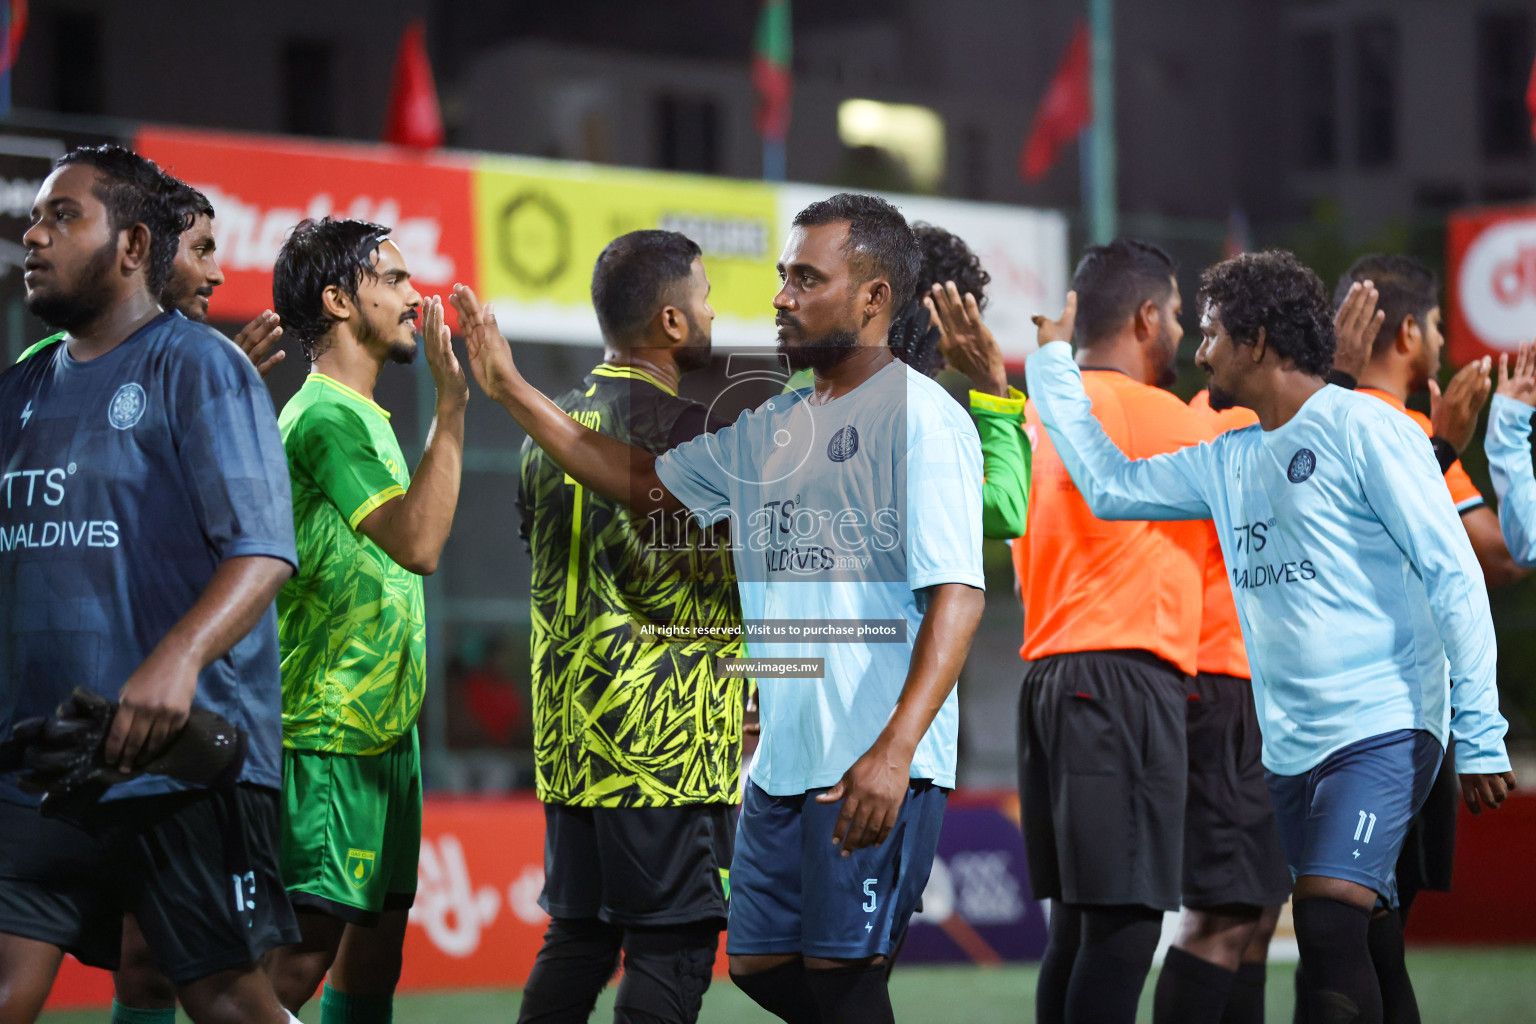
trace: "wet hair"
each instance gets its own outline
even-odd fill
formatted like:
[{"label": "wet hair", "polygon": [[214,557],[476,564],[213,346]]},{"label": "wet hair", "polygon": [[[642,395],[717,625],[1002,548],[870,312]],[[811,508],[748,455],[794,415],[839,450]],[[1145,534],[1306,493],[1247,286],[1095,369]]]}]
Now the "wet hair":
[{"label": "wet hair", "polygon": [[355,301],[362,281],[378,277],[375,268],[377,252],[391,230],[387,227],[366,221],[328,218],[302,220],[283,242],[273,271],[273,310],[279,317],[287,335],[298,337],[307,359],[312,362],[325,348],[316,346],[336,321],[325,312],[323,297],[327,287],[336,286]]},{"label": "wet hair", "polygon": [[1422,325],[1429,312],[1438,304],[1438,279],[1430,269],[1412,257],[1394,254],[1373,253],[1360,256],[1339,280],[1334,295],[1334,309],[1341,307],[1352,283],[1370,280],[1378,290],[1378,310],[1384,314],[1385,319],[1373,343],[1372,356],[1378,355],[1388,350],[1405,320],[1411,315]]},{"label": "wet hair", "polygon": [[961,238],[942,228],[922,222],[915,222],[912,226],[923,260],[913,299],[892,324],[888,342],[893,354],[921,373],[932,375],[943,367],[943,359],[938,350],[939,331],[921,302],[934,284],[953,281],[962,297],[968,293],[974,296],[980,309],[984,310],[988,301],[985,290],[991,279],[978,257]]},{"label": "wet hair", "polygon": [[57,159],[54,168],[76,165],[90,166],[99,176],[91,192],[106,208],[110,229],[116,234],[143,223],[150,232],[151,240],[146,276],[149,289],[158,295],[169,276],[178,246],[181,230],[164,185],[164,175],[152,161],[119,145],[103,144],[77,147]]},{"label": "wet hair", "polygon": [[167,174],[164,183],[170,205],[181,226],[180,231],[184,232],[190,229],[198,216],[204,216],[212,220],[215,216],[214,206],[202,192],[183,181]]},{"label": "wet hair", "polygon": [[1078,296],[1075,333],[1080,344],[1091,344],[1112,335],[1146,302],[1150,301],[1160,306],[1169,300],[1177,267],[1170,256],[1156,245],[1135,239],[1118,239],[1108,244],[1089,246],[1077,264],[1071,286]]},{"label": "wet hair", "polygon": [[891,315],[894,320],[914,293],[922,266],[922,255],[913,231],[897,208],[880,197],[859,193],[840,193],[827,199],[812,203],[800,211],[793,220],[793,226],[819,226],[844,221],[849,223],[848,236],[842,250],[858,284],[884,275],[891,287]]},{"label": "wet hair", "polygon": [[1284,249],[1255,253],[1246,253],[1223,261],[1203,271],[1198,301],[1202,311],[1210,305],[1235,343],[1254,345],[1262,328],[1267,346],[1308,374],[1322,378],[1332,370],[1335,345],[1332,311],[1325,286],[1317,274]]},{"label": "wet hair", "polygon": [[679,232],[648,229],[630,232],[616,238],[605,247],[595,262],[591,286],[592,301],[602,335],[609,342],[628,346],[638,340],[651,318],[672,297],[676,285],[692,277],[692,263],[702,255],[699,245]]}]

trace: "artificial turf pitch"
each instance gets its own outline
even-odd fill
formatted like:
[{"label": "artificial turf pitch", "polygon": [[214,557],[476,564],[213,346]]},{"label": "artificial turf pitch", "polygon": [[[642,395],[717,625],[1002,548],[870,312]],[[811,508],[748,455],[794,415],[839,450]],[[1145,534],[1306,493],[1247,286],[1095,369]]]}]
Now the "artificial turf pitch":
[{"label": "artificial turf pitch", "polygon": [[[1536,1019],[1536,947],[1411,949],[1408,960],[1425,1024],[1526,1024]],[[890,983],[896,1019],[904,1024],[1021,1024],[1033,1020],[1032,1004],[1036,970],[1032,965],[991,968],[900,966]],[[394,1024],[507,1024],[515,1019],[520,994],[514,990],[481,990],[402,995],[395,1001]],[[717,980],[707,993],[700,1024],[772,1024],[774,1019],[749,1001],[727,981]],[[1273,964],[1267,986],[1267,1020],[1273,1024],[1288,1024],[1292,1014],[1292,964]],[[109,1014],[106,1010],[45,1012],[40,1024],[106,1024]],[[610,986],[590,1019],[597,1024],[610,1021],[614,990]],[[1156,980],[1155,971],[1145,988],[1138,1021],[1151,1022],[1151,993]],[[306,1024],[319,1024],[319,1000],[312,1001],[301,1015]]]}]

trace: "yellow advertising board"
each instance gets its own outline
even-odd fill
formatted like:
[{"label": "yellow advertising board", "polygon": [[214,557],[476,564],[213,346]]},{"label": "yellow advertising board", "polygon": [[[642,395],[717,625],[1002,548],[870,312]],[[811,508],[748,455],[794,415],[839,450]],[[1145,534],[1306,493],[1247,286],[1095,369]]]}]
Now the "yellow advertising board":
[{"label": "yellow advertising board", "polygon": [[633,230],[659,228],[683,232],[700,244],[712,286],[710,302],[717,314],[713,335],[721,344],[772,344],[774,337],[772,299],[779,286],[775,266],[783,238],[776,187],[767,183],[668,174],[517,158],[485,157],[474,167],[472,195],[481,294],[495,304],[499,324],[508,335],[533,340],[598,344],[600,339],[590,300],[591,269],[602,248],[616,236]]}]

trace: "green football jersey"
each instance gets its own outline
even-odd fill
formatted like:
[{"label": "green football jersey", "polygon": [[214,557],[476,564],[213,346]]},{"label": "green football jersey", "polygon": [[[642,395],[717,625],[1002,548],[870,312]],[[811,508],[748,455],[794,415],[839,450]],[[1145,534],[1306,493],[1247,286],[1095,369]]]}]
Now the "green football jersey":
[{"label": "green football jersey", "polygon": [[277,600],[282,658],[283,730],[285,747],[331,753],[378,754],[411,729],[422,705],[425,686],[425,629],[422,579],[393,561],[376,543],[357,531],[358,524],[380,505],[403,494],[411,481],[387,411],[357,392],[320,373],[312,373],[278,418],[292,479],[295,532],[301,570],[282,587]]},{"label": "green football jersey", "polygon": [[22,362],[65,337],[65,332],[61,331],[35,343],[22,352],[15,362]]},{"label": "green football jersey", "polygon": [[[714,658],[742,656],[742,644],[730,640],[646,638],[635,634],[645,624],[673,624],[724,630],[738,625],[740,614],[725,527],[703,531],[686,514],[654,521],[586,491],[530,441],[523,446],[520,504],[532,558],[532,614],[533,710],[537,792],[543,802],[589,807],[653,807],[739,800],[743,680],[716,675]],[[658,454],[704,431],[707,422],[704,407],[680,398],[638,369],[601,365],[555,403],[585,426]]]}]

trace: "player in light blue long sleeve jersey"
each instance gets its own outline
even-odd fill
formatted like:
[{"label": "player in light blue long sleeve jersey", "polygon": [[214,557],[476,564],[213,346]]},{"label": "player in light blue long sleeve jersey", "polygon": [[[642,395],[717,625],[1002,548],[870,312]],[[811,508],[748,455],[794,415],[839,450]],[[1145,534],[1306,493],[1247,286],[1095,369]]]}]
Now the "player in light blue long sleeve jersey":
[{"label": "player in light blue long sleeve jersey", "polygon": [[1481,573],[1421,429],[1379,401],[1325,384],[1335,343],[1322,281],[1285,252],[1237,256],[1205,272],[1200,303],[1204,338],[1196,360],[1208,374],[1213,409],[1242,405],[1256,411],[1261,423],[1179,451],[1142,460],[1126,459],[1094,420],[1068,345],[1075,296],[1061,322],[1040,321],[1042,349],[1028,362],[1029,389],[1055,446],[1095,515],[1104,519],[1213,519],[1217,525],[1250,659],[1264,740],[1264,763],[1288,860],[1296,877],[1294,916],[1315,1019],[1380,1021],[1382,998],[1366,939],[1373,907],[1395,900],[1393,868],[1409,821],[1430,787],[1449,736],[1454,732],[1464,797],[1473,809],[1498,806],[1513,784],[1495,686],[1495,640]]},{"label": "player in light blue long sleeve jersey", "polygon": [[1497,498],[1500,527],[1511,556],[1522,568],[1536,567],[1536,478],[1533,474],[1530,437],[1533,408],[1536,404],[1536,343],[1522,344],[1512,371],[1507,355],[1501,355],[1498,386],[1491,406],[1485,442],[1485,450]]}]

